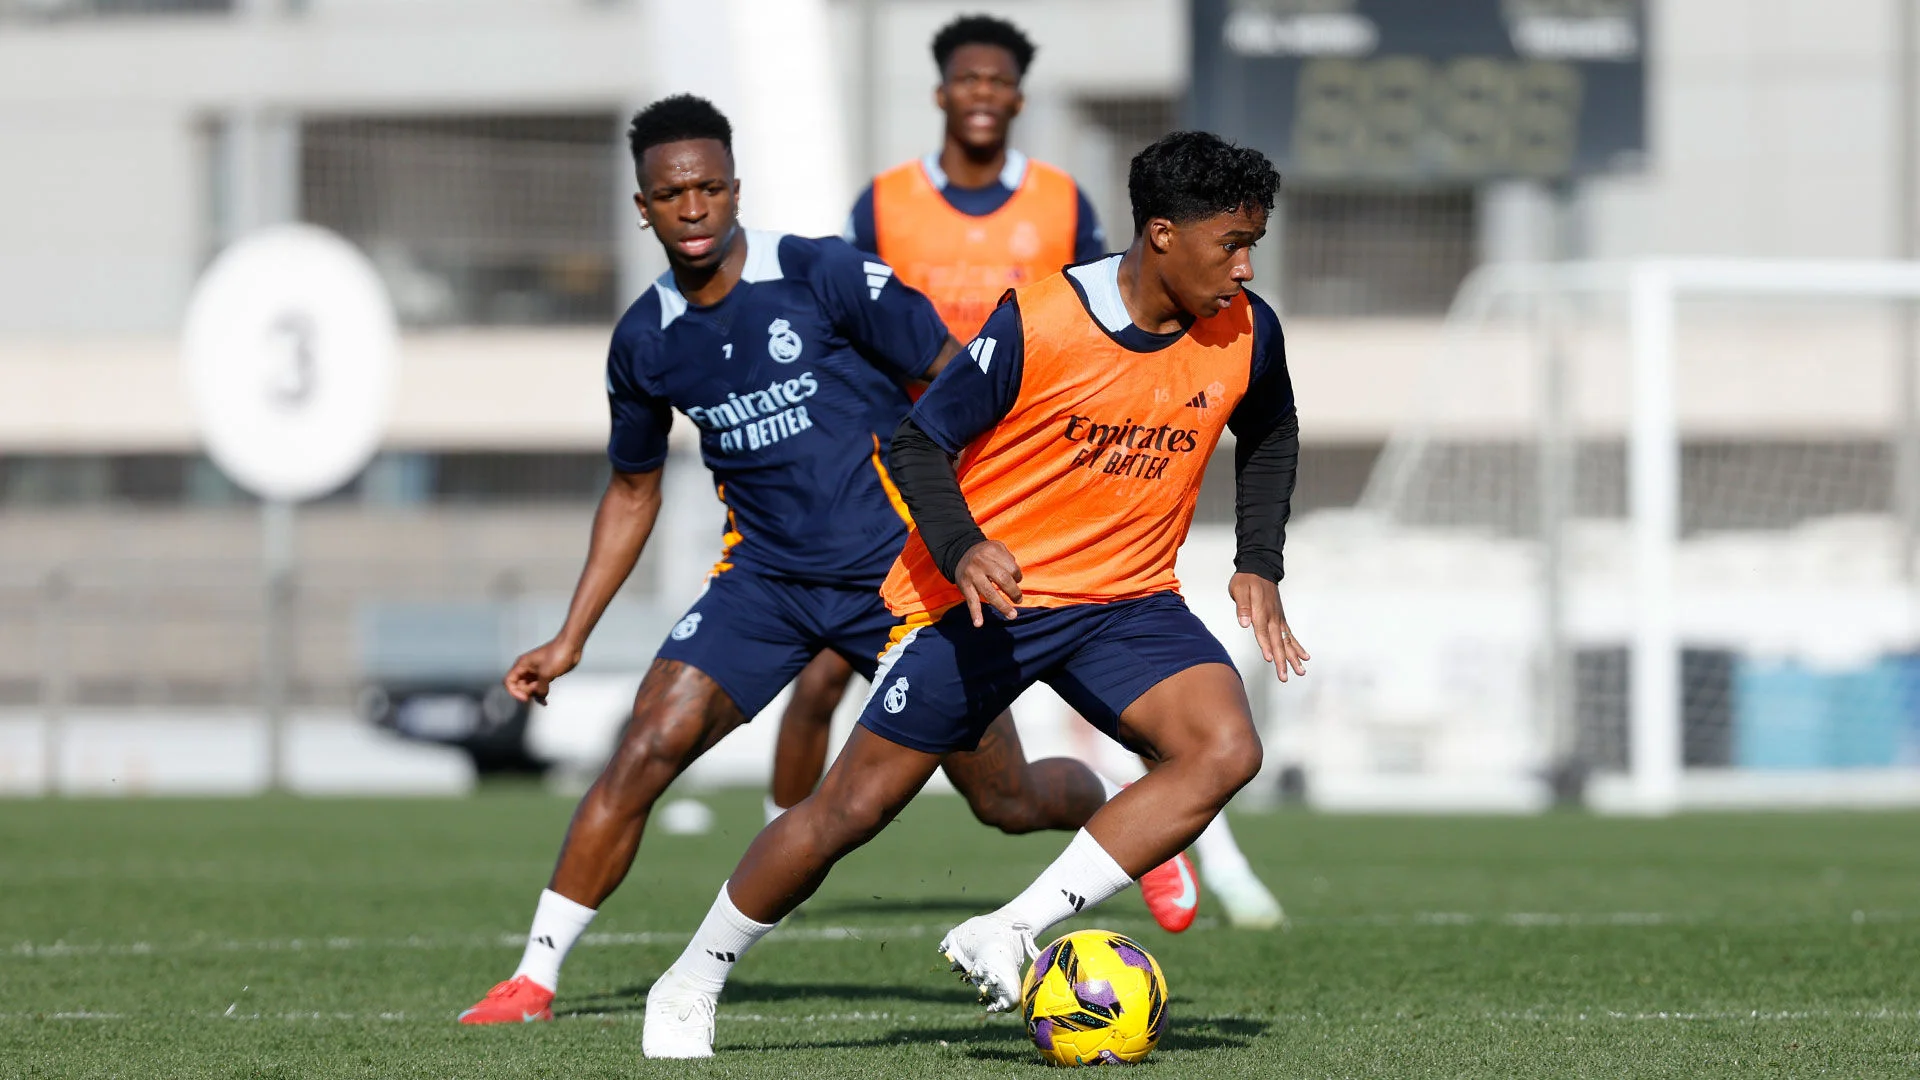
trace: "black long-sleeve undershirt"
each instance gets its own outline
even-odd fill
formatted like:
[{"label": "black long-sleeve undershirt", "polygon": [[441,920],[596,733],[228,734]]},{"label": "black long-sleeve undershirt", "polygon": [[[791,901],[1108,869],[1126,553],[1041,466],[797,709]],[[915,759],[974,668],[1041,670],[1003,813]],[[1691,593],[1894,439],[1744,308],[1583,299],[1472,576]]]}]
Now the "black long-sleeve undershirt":
[{"label": "black long-sleeve undershirt", "polygon": [[1257,574],[1278,583],[1284,576],[1283,546],[1297,474],[1299,447],[1298,413],[1289,413],[1257,441],[1242,439],[1235,447],[1236,491],[1236,572]]},{"label": "black long-sleeve undershirt", "polygon": [[960,487],[954,464],[948,454],[909,417],[903,421],[893,437],[888,461],[893,478],[938,569],[950,582],[956,579],[959,560],[971,548],[986,539],[971,512]]}]

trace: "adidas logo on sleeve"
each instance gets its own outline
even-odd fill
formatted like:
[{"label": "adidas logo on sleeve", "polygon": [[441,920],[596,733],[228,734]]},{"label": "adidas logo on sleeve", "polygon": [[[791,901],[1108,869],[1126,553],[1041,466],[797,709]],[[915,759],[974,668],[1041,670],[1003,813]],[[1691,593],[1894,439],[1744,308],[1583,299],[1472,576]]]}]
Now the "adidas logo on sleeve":
[{"label": "adidas logo on sleeve", "polygon": [[989,337],[975,339],[968,347],[968,354],[978,365],[983,372],[988,372],[997,343],[996,339]]},{"label": "adidas logo on sleeve", "polygon": [[863,265],[870,294],[870,299],[877,300],[884,286],[892,277],[894,272],[892,268],[883,263],[874,261],[866,261]]}]

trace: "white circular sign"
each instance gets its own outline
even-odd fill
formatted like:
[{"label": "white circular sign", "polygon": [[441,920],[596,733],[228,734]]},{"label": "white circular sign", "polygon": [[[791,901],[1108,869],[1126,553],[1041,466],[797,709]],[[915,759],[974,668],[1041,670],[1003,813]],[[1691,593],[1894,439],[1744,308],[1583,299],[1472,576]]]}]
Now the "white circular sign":
[{"label": "white circular sign", "polygon": [[257,231],[223,251],[197,285],[186,316],[183,352],[189,394],[210,456],[234,482],[267,500],[301,501],[326,494],[352,478],[367,464],[381,442],[391,398],[399,334],[391,303],[373,266],[355,247],[329,231],[309,225],[285,225]]}]

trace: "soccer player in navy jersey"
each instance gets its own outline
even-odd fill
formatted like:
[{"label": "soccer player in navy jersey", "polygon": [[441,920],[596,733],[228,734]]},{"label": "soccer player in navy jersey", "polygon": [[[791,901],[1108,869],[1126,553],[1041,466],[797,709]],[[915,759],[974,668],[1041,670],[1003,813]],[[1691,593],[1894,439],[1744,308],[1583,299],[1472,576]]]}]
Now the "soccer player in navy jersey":
[{"label": "soccer player in navy jersey", "polygon": [[[671,270],[629,307],[614,332],[607,367],[613,475],[594,519],[589,552],[562,629],[552,641],[519,657],[503,681],[517,699],[543,701],[551,683],[577,666],[589,633],[636,563],[661,507],[660,478],[674,409],[692,420],[727,514],[724,550],[702,594],[671,632],[642,681],[629,721],[607,766],[581,801],[537,910],[519,969],[460,1017],[465,1024],[549,1020],[561,961],[632,865],[651,807],[666,786],[701,754],[762,709],[815,654],[828,649],[870,677],[895,625],[877,589],[906,539],[907,515],[884,465],[888,440],[910,407],[903,384],[933,379],[959,350],[926,297],[896,281],[890,268],[837,238],[807,239],[741,228],[729,122],[706,100],[677,95],[637,113],[628,134],[641,188],[635,205],[666,251]],[[1010,832],[1080,828],[1115,790],[1079,761],[1063,758],[1026,763],[1010,719],[1002,715],[976,751],[951,755],[943,766],[981,820]]]}]

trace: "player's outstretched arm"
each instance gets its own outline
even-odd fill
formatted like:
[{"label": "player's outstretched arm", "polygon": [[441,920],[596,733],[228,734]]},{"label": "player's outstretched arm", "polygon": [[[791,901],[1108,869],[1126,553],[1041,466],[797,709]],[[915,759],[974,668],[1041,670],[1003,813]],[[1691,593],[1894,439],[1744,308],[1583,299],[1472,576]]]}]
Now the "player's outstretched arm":
[{"label": "player's outstretched arm", "polygon": [[1228,583],[1241,626],[1253,629],[1264,658],[1275,665],[1280,680],[1287,681],[1290,674],[1305,675],[1304,664],[1310,658],[1287,623],[1277,584],[1284,576],[1283,545],[1297,471],[1299,447],[1297,415],[1290,411],[1256,440],[1243,439],[1236,447],[1236,572]]},{"label": "player's outstretched arm", "polygon": [[594,517],[589,552],[560,632],[549,642],[518,657],[503,682],[515,699],[543,704],[551,682],[577,666],[587,638],[612,599],[632,571],[654,525],[661,504],[659,468],[641,473],[614,472]]}]

